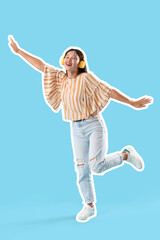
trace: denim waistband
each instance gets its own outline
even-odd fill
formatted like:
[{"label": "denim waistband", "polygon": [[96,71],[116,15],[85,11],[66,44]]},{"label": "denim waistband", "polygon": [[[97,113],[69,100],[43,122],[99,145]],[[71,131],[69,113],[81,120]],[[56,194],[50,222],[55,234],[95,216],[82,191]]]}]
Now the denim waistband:
[{"label": "denim waistband", "polygon": [[83,119],[79,120],[73,120],[73,122],[78,122],[86,120],[87,119]]},{"label": "denim waistband", "polygon": [[89,117],[89,118],[77,120],[73,120],[73,122],[79,122],[91,119],[96,119],[101,117]]}]

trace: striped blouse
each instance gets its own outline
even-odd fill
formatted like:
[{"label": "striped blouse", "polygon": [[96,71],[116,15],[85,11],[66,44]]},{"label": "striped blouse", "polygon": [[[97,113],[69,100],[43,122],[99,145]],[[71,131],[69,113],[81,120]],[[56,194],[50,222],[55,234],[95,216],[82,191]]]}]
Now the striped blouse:
[{"label": "striped blouse", "polygon": [[106,107],[109,102],[111,90],[111,87],[105,82],[97,78],[92,72],[86,73],[81,73],[75,77],[77,78],[69,79],[65,72],[46,63],[44,72],[42,77],[43,91],[44,97],[47,104],[54,112],[58,112],[62,105],[62,113],[64,121],[68,121],[79,120],[89,118],[92,116],[99,116],[100,111]]}]

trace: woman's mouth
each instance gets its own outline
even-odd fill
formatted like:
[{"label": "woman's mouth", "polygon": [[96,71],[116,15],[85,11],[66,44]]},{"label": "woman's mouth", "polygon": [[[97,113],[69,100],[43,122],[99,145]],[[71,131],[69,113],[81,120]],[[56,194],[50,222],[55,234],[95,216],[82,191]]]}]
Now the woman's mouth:
[{"label": "woman's mouth", "polygon": [[67,66],[72,66],[72,64],[66,63]]}]

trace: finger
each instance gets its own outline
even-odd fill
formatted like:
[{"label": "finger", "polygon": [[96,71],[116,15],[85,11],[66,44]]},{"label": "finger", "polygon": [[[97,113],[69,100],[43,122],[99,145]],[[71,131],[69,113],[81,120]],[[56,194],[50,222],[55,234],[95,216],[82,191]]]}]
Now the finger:
[{"label": "finger", "polygon": [[12,36],[10,34],[8,37],[8,40],[11,40]]},{"label": "finger", "polygon": [[10,43],[13,43],[13,41],[14,40],[10,39]]},{"label": "finger", "polygon": [[144,102],[149,103],[153,100],[149,99],[145,99],[147,100]]},{"label": "finger", "polygon": [[151,99],[151,97],[146,95],[141,98],[143,99]]},{"label": "finger", "polygon": [[153,98],[151,97],[149,98],[152,103],[153,99]]},{"label": "finger", "polygon": [[149,105],[153,104],[152,100],[151,102],[148,102],[147,105]]},{"label": "finger", "polygon": [[147,98],[142,101],[144,103],[148,103],[152,101],[150,98]]},{"label": "finger", "polygon": [[14,41],[11,37],[11,42],[14,43]]},{"label": "finger", "polygon": [[151,101],[149,99],[145,99],[147,100],[142,101],[143,104],[148,103]]},{"label": "finger", "polygon": [[11,38],[11,42],[14,43],[15,43],[15,39],[14,41],[13,38]]},{"label": "finger", "polygon": [[143,98],[146,100],[147,100],[150,98],[148,97]]},{"label": "finger", "polygon": [[145,99],[152,101],[153,101],[153,98],[149,96],[148,97],[146,94]]},{"label": "finger", "polygon": [[144,97],[139,100],[141,101],[145,101],[147,99]]}]

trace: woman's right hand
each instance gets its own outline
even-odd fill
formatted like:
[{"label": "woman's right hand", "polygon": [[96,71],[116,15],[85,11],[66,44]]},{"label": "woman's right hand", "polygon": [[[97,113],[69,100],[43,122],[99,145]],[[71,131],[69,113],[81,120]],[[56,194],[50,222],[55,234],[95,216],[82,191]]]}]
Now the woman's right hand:
[{"label": "woman's right hand", "polygon": [[44,72],[45,66],[45,64],[43,60],[31,54],[26,52],[26,51],[19,47],[18,43],[15,41],[12,35],[9,35],[8,38],[9,42],[10,41],[8,45],[9,45],[10,48],[13,53],[19,55],[24,61],[25,59],[25,62],[30,64],[31,65],[35,68],[42,72]]},{"label": "woman's right hand", "polygon": [[9,43],[10,44],[8,44],[14,54],[18,54],[18,53],[20,49],[18,44],[14,39],[12,35],[9,35],[8,37]]}]

